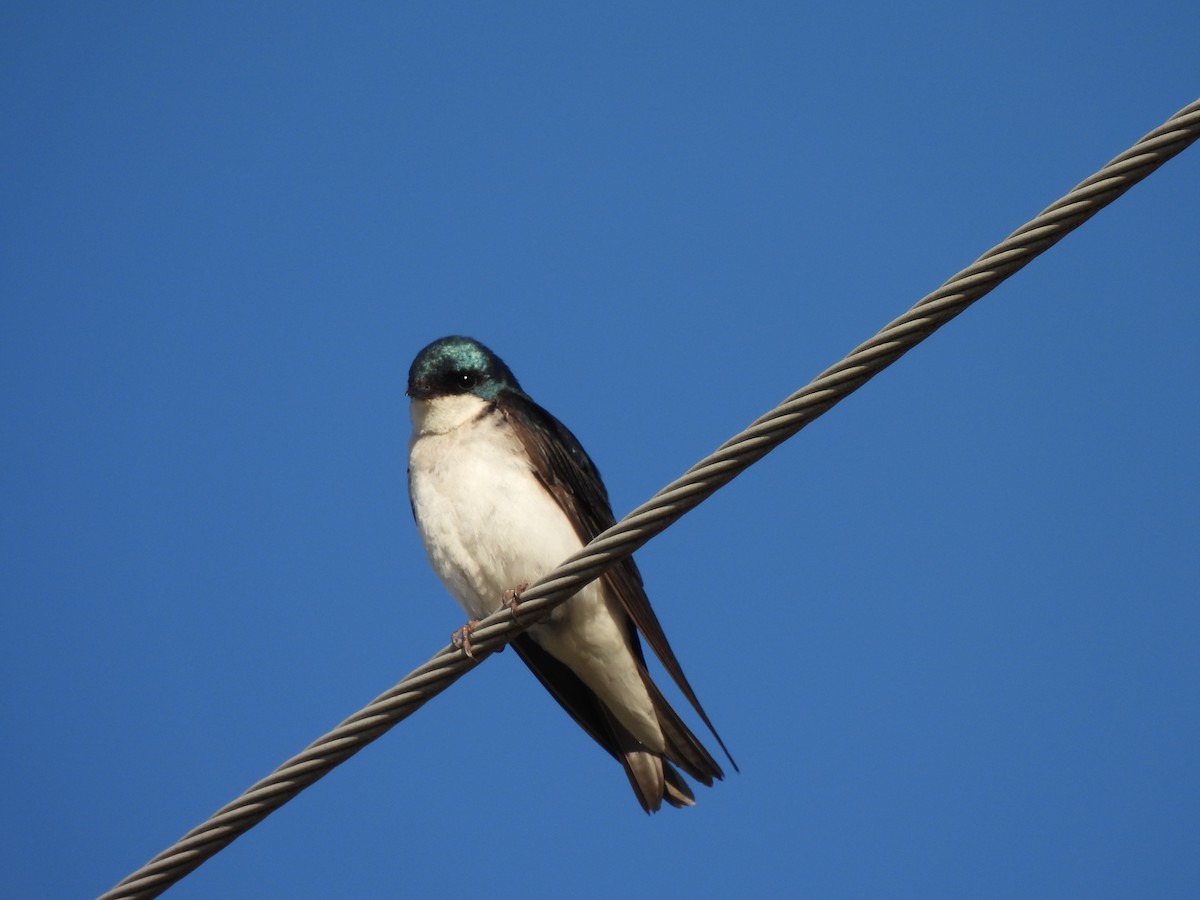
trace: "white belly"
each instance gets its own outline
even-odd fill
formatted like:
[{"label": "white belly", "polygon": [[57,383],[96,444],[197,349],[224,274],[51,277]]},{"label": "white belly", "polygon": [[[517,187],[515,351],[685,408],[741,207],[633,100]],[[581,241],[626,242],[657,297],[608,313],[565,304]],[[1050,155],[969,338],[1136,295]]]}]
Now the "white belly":
[{"label": "white belly", "polygon": [[[521,447],[506,428],[495,427],[498,417],[469,422],[447,433],[415,434],[410,449],[410,493],[419,530],[433,566],[447,588],[471,617],[481,618],[501,607],[503,593],[523,583],[532,583],[583,545],[554,499],[535,480]],[[483,409],[483,401],[471,398]]]},{"label": "white belly", "polygon": [[[432,406],[413,403],[414,428],[409,457],[409,488],[418,528],[435,572],[471,618],[482,618],[502,606],[504,592],[536,580],[583,546],[564,512],[533,475],[523,449],[498,412],[478,419],[488,406],[477,397],[439,397]],[[598,581],[592,583],[528,632],[545,649],[568,666],[604,700],[622,722],[650,748],[661,749],[662,735],[623,628],[624,612]]]}]

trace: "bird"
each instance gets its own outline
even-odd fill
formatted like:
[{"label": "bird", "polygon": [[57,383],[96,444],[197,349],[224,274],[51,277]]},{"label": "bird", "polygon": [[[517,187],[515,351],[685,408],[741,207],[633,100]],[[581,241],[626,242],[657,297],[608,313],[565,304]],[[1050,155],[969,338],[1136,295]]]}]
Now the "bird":
[{"label": "bird", "polygon": [[[480,341],[457,335],[434,340],[416,355],[406,379],[412,425],[408,463],[408,484],[413,516],[433,570],[470,619],[455,641],[469,654],[472,624],[508,604],[517,612],[520,592],[615,522],[599,471],[574,435],[523,390],[508,366]],[[723,769],[667,701],[647,670],[639,631],[706,726],[735,771],[737,767],[691,687],[648,600],[638,568],[628,556],[512,641],[516,654],[577,724],[622,766],[641,807],[646,813],[658,812],[664,802],[674,807],[694,806],[696,797],[680,771],[707,787],[724,777]]]}]

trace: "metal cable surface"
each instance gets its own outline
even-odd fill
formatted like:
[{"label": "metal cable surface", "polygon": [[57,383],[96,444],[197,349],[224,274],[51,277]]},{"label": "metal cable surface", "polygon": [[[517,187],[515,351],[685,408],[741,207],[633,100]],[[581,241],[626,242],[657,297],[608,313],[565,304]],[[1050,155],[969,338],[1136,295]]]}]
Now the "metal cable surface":
[{"label": "metal cable surface", "polygon": [[101,900],[155,897],[280,806],[408,716],[528,626],[640,546],[853,391],[1200,137],[1200,103],[1197,99],[914,306],[844,358],[694,466],[523,593],[517,623],[507,608],[483,620],[472,634],[475,660],[449,645],[386,692],[285,763],[102,896]]}]

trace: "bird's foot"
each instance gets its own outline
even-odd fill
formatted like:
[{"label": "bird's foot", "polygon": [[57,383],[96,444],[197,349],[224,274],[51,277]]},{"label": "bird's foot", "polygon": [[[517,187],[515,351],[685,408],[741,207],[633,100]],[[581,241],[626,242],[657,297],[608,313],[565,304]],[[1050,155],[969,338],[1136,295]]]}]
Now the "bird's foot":
[{"label": "bird's foot", "polygon": [[528,587],[528,582],[522,582],[514,588],[505,591],[502,596],[502,600],[513,616],[514,621],[519,621],[518,610],[520,603],[520,596]]},{"label": "bird's foot", "polygon": [[475,657],[474,650],[471,638],[471,634],[478,624],[479,620],[472,618],[462,627],[451,635],[451,642],[454,647],[463,651],[466,656],[474,661]]}]

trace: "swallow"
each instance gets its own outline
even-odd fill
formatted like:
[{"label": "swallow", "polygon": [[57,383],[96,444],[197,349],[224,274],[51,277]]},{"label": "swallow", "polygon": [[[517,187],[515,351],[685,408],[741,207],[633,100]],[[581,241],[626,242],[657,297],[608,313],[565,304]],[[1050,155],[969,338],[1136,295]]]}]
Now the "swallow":
[{"label": "swallow", "polygon": [[[572,432],[529,397],[503,360],[482,344],[468,337],[453,336],[434,341],[418,353],[407,376],[412,432],[409,449],[408,482],[414,519],[434,571],[471,620],[460,635],[468,653],[471,624],[509,604],[516,614],[520,590],[555,567],[615,522],[601,475]],[[680,771],[706,787],[725,776],[719,764],[671,706],[648,673],[639,631],[714,737],[733,769],[737,768],[687,680],[648,599],[635,562],[628,556],[516,638],[512,644],[519,657],[574,720],[622,766],[641,807],[650,814],[664,803],[677,807],[694,806],[695,796]]]}]

